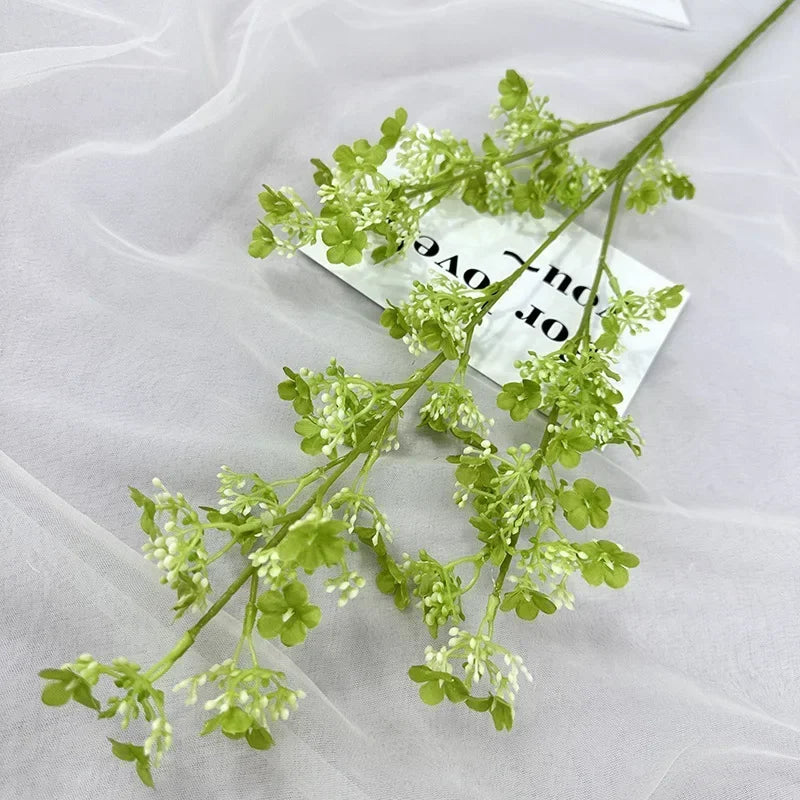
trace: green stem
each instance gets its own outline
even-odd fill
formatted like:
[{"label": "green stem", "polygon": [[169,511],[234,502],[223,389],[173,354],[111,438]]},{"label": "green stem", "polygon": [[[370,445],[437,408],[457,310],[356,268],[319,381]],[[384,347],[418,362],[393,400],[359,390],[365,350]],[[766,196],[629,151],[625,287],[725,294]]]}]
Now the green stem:
[{"label": "green stem", "polygon": [[546,151],[584,136],[657,110],[674,106],[683,101],[687,95],[685,94],[633,110],[621,116],[612,119],[590,123],[579,124],[571,133],[565,135],[527,149],[513,153],[498,159],[485,158],[476,166],[456,175],[450,175],[440,180],[434,181],[407,192],[407,196],[411,198],[424,194],[431,190],[444,187],[485,171],[496,164],[507,165]]},{"label": "green stem", "polygon": [[207,565],[213,563],[228,552],[232,547],[238,543],[238,538],[232,537],[229,541],[211,556],[208,559],[206,563]]},{"label": "green stem", "polygon": [[251,636],[255,622],[257,610],[257,600],[259,581],[256,573],[251,578],[250,588],[243,626],[243,635],[248,638]]},{"label": "green stem", "polygon": [[479,562],[473,562],[474,566],[474,573],[472,578],[465,587],[461,590],[461,594],[467,594],[474,586],[477,582],[480,576],[484,563],[483,561]]},{"label": "green stem", "polygon": [[461,564],[471,562],[473,564],[484,559],[482,553],[477,553],[457,558],[449,562],[445,565],[445,569],[449,570]]},{"label": "green stem", "polygon": [[251,565],[240,574],[217,600],[183,635],[173,648],[158,662],[144,674],[152,683],[165,674],[174,664],[193,644],[198,634],[225,606],[241,587],[255,572],[255,568]]},{"label": "green stem", "polygon": [[588,343],[590,336],[590,324],[591,312],[598,294],[600,282],[603,274],[609,271],[607,264],[607,255],[620,204],[624,181],[627,173],[623,173],[616,179],[603,236],[596,270],[589,294],[578,329],[573,339],[574,342]]}]

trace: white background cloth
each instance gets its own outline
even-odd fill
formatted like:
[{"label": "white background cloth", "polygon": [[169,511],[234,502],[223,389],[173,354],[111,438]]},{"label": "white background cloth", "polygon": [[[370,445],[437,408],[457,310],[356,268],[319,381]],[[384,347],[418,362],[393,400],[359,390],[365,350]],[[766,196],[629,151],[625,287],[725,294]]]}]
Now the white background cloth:
[{"label": "white background cloth", "polygon": [[[275,393],[283,364],[320,368],[334,354],[351,370],[379,378],[405,376],[413,359],[377,325],[378,308],[307,260],[253,262],[246,252],[261,182],[313,191],[307,160],[361,136],[373,137],[381,119],[402,103],[414,119],[479,139],[502,72],[514,65],[568,118],[596,120],[683,92],[773,6],[764,0],[687,3],[691,31],[661,28],[581,5],[527,0],[215,1],[38,0],[3,4],[0,32],[0,528],[2,532],[0,631],[0,796],[34,798],[146,797],[130,765],[112,759],[105,736],[140,740],[78,706],[50,710],[39,703],[38,668],[59,665],[88,650],[104,661],[121,654],[151,664],[179,637],[183,623],[170,625],[172,597],[138,552],[144,538],[125,486],[146,487],[153,474],[198,503],[213,502],[219,464],[278,478],[309,467],[292,430],[293,412]],[[162,796],[173,798],[461,798],[761,800],[800,797],[800,591],[797,578],[800,354],[796,324],[800,290],[799,5],[749,53],[667,139],[667,151],[698,185],[696,201],[672,204],[650,219],[626,214],[615,242],[634,257],[691,288],[692,300],[631,406],[649,445],[640,461],[615,449],[585,459],[582,472],[610,489],[615,501],[607,534],[643,558],[625,591],[579,586],[577,609],[527,623],[504,615],[496,635],[527,661],[536,684],[521,687],[515,730],[496,735],[488,717],[449,705],[425,707],[405,674],[430,640],[415,609],[401,615],[372,585],[342,611],[314,585],[324,618],[306,644],[288,651],[263,644],[263,659],[284,667],[309,695],[290,722],[276,726],[277,748],[263,754],[217,735],[199,739],[203,710],[171,703],[176,743],[157,779]],[[396,529],[396,553],[425,545],[443,560],[470,551],[474,532],[452,502],[451,447],[415,434],[410,417],[402,449],[375,469],[374,492]],[[237,617],[223,612],[174,671],[176,680],[227,656],[237,636]],[[585,144],[587,154],[609,160],[651,124],[643,118]],[[538,438],[540,420],[523,429],[501,420],[495,431],[499,443]],[[491,409],[496,389],[475,377],[477,398]],[[603,223],[599,209],[584,221],[596,233]]]}]

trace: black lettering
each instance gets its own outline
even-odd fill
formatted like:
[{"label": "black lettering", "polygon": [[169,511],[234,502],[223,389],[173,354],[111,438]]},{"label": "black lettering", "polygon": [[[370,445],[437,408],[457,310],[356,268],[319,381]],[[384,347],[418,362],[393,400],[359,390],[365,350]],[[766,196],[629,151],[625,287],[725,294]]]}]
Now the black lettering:
[{"label": "black lettering", "polygon": [[[414,242],[414,248],[416,252],[425,257],[432,257],[438,254],[439,250],[439,245],[435,240],[428,236],[422,235]],[[431,245],[425,245],[422,240],[428,240]]]},{"label": "black lettering", "polygon": [[[450,257],[434,263],[446,270],[452,275],[458,277],[458,255],[454,255]],[[437,252],[438,250],[438,244],[437,246]]]},{"label": "black lettering", "polygon": [[[553,319],[546,319],[542,325],[542,330],[549,339],[558,342],[565,341],[569,335],[568,330],[564,324],[557,320]],[[559,326],[558,331],[554,332],[553,331],[554,326]]]},{"label": "black lettering", "polygon": [[553,281],[560,276],[561,278],[558,286],[554,286],[557,290],[565,295],[573,279],[567,274],[561,271],[553,265],[550,265],[550,268],[544,278],[544,282],[552,286],[553,286]]},{"label": "black lettering", "polygon": [[[525,263],[526,259],[524,259],[514,252],[509,250],[505,250],[503,254],[509,256],[515,260],[520,266]],[[527,268],[527,270],[535,272],[539,272],[539,266],[529,265]]]},{"label": "black lettering", "polygon": [[532,310],[526,317],[524,311],[519,310],[515,312],[515,316],[519,319],[523,319],[525,323],[534,328],[538,319],[544,312],[535,306],[531,306]]},{"label": "black lettering", "polygon": [[[487,275],[483,271],[476,269],[468,269],[464,274],[463,279],[466,285],[471,288],[477,290],[483,289],[489,286],[491,282]],[[479,276],[477,286],[472,280],[477,276]]]},{"label": "black lettering", "polygon": [[[572,298],[580,305],[585,306],[589,296],[591,293],[591,288],[589,287],[579,285],[574,287],[572,291]],[[599,301],[599,297],[595,293],[593,300],[593,306],[597,305]],[[585,292],[586,298],[582,298]]]}]

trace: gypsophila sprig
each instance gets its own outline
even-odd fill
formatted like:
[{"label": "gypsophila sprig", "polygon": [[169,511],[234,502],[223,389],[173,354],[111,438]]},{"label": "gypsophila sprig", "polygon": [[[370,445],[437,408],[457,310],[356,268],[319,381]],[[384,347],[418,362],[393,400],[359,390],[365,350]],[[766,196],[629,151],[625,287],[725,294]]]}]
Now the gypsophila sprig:
[{"label": "gypsophila sprig", "polygon": [[[518,690],[520,673],[531,682],[532,678],[521,658],[495,642],[486,634],[473,634],[453,626],[449,631],[448,644],[438,649],[428,646],[425,652],[425,664],[409,668],[409,677],[414,681],[421,684],[419,691],[421,699],[429,705],[436,705],[446,698],[455,703],[464,702],[472,710],[490,712],[497,730],[512,729],[514,714],[513,704]],[[472,691],[477,690],[482,683],[486,684],[489,691],[488,696],[472,696]],[[454,674],[454,660],[465,675],[463,679]],[[501,665],[496,662],[499,657],[502,661]]]},{"label": "gypsophila sprig", "polygon": [[286,675],[282,672],[255,666],[248,668],[239,668],[231,658],[219,664],[215,664],[207,671],[190,677],[175,685],[174,691],[187,691],[186,705],[197,703],[199,689],[212,686],[221,693],[205,702],[204,709],[216,713],[205,722],[200,735],[206,735],[218,729],[229,739],[244,739],[249,746],[258,750],[267,750],[275,743],[268,724],[272,721],[286,720],[292,711],[297,710],[297,701],[306,695],[302,690],[292,690],[286,684]]},{"label": "gypsophila sprig", "polygon": [[437,276],[428,285],[415,280],[407,301],[397,307],[390,304],[380,317],[381,324],[388,329],[392,338],[401,338],[413,355],[419,355],[427,351],[442,352],[447,359],[453,360],[462,356],[467,340],[467,330],[479,314],[494,290],[474,290],[443,276]]},{"label": "gypsophila sprig", "polygon": [[[174,608],[178,618],[187,610],[202,611],[207,605],[207,597],[211,590],[207,570],[208,555],[205,545],[205,527],[195,509],[191,507],[181,493],[173,495],[166,491],[162,482],[156,478],[152,481],[156,488],[161,489],[151,500],[135,489],[130,487],[131,496],[135,503],[143,509],[141,525],[151,539],[142,546],[146,559],[153,559],[165,575],[160,579],[177,592],[178,601]],[[156,521],[158,517],[166,518],[161,528]]]},{"label": "gypsophila sprig", "polygon": [[488,434],[490,427],[494,424],[494,420],[485,416],[478,406],[470,389],[460,382],[440,382],[430,381],[425,386],[430,392],[429,400],[420,408],[420,427],[425,426],[437,432],[444,432],[458,430],[471,432],[482,439]]},{"label": "gypsophila sprig", "polygon": [[[357,374],[349,375],[333,358],[325,371],[318,373],[302,368],[297,374],[288,368],[283,368],[289,379],[280,384],[279,391],[282,398],[293,402],[293,409],[304,416],[295,426],[295,430],[302,438],[301,449],[310,456],[319,454],[336,457],[338,447],[357,447],[378,422],[384,418],[388,409],[396,408],[396,396],[402,387],[366,380]],[[399,447],[397,435],[398,414],[384,431],[379,448],[386,451]]]},{"label": "gypsophila sprig", "polygon": [[658,140],[646,158],[634,168],[635,178],[624,185],[627,192],[626,207],[643,214],[653,210],[670,199],[693,199],[695,192],[695,187],[686,175],[678,172],[673,162],[664,156],[662,143]]},{"label": "gypsophila sprig", "polygon": [[[407,110],[398,107],[367,137],[337,146],[329,160],[311,159],[319,198],[309,204],[289,187],[264,187],[257,197],[262,211],[248,248],[253,257],[292,256],[299,247],[322,241],[330,263],[352,266],[367,259],[389,265],[414,243],[423,216],[446,197],[455,196],[482,213],[542,216],[550,204],[568,214],[514,271],[480,291],[442,277],[427,284],[415,282],[406,301],[383,312],[380,323],[416,357],[430,351],[432,359],[398,383],[364,378],[343,368],[335,358],[320,370],[287,368],[277,395],[293,405],[301,451],[315,460],[313,466],[293,477],[269,478],[224,467],[220,470],[218,507],[194,505],[156,480],[152,498],[132,488],[146,540],[143,548],[177,596],[176,615],[201,613],[169,651],[146,669],[120,656],[105,664],[88,653],[58,668],[42,670],[44,704],[61,707],[72,700],[104,718],[118,717],[122,728],[144,727],[139,743],[110,740],[113,756],[132,764],[146,786],[173,742],[160,682],[242,588],[248,592],[239,639],[230,658],[180,682],[190,704],[209,689],[202,735],[216,730],[264,751],[281,738],[274,723],[292,714],[304,692],[290,688],[287,676],[262,662],[263,640],[282,647],[314,647],[314,631],[330,622],[308,590],[316,580],[343,606],[361,591],[367,580],[347,562],[354,550],[366,549],[377,587],[402,611],[414,599],[432,638],[450,624],[448,641],[427,646],[423,662],[407,671],[426,705],[449,701],[490,715],[497,731],[512,728],[520,675],[531,678],[520,657],[500,643],[499,627],[517,622],[558,625],[558,609],[574,609],[573,579],[615,590],[625,587],[640,559],[618,543],[610,493],[596,482],[602,464],[584,456],[614,443],[641,453],[641,438],[630,417],[620,415],[617,362],[627,342],[681,304],[681,286],[634,294],[610,268],[608,256],[617,216],[626,207],[643,213],[669,199],[691,199],[695,187],[663,153],[663,137],[794,0],[785,0],[690,91],[597,123],[562,119],[519,72],[508,69],[498,84],[497,129],[483,136],[478,147],[449,130],[408,123]],[[594,276],[578,330],[554,353],[535,353],[515,365],[520,379],[507,382],[498,393],[496,405],[525,428],[524,443],[508,447],[490,440],[491,421],[466,384],[473,334],[489,312],[553,242],[609,191],[610,203]],[[449,562],[421,548],[416,558],[393,552],[389,522],[369,484],[373,471],[396,446],[403,408],[424,389],[419,424],[452,442],[456,505],[468,509],[472,544]],[[612,164],[590,164],[572,149],[578,138],[659,110],[664,118]],[[604,276],[613,294],[594,340],[589,320]],[[468,593],[488,588],[483,616],[465,629]],[[117,688],[103,703],[95,696],[102,679]],[[212,596],[212,578],[224,585],[238,559],[241,572]],[[450,379],[433,376],[446,361],[456,362]],[[538,443],[532,439],[537,412],[546,416]],[[608,528],[610,539],[586,538],[586,532]],[[223,557],[226,569],[213,575]]]},{"label": "gypsophila sprig", "polygon": [[[155,688],[140,666],[122,657],[115,658],[110,664],[99,663],[91,654],[85,653],[78,657],[75,662],[65,664],[59,669],[44,669],[38,675],[48,681],[42,692],[42,700],[46,705],[59,706],[73,700],[96,712],[99,719],[120,717],[120,727],[125,731],[141,714],[149,725],[149,734],[141,746],[112,740],[112,754],[124,761],[133,761],[140,780],[148,786],[153,786],[151,767],[158,767],[172,742],[172,728],[166,717],[163,691]],[[122,693],[108,697],[105,709],[91,692],[102,678],[110,679]]]}]

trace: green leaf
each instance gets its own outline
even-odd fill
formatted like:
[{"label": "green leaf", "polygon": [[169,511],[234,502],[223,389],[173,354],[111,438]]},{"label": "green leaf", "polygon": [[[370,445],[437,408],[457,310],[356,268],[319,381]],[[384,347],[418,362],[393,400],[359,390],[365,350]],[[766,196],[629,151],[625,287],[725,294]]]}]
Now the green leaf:
[{"label": "green leaf", "polygon": [[454,678],[451,680],[445,682],[444,689],[447,699],[454,703],[459,703],[465,700],[469,695],[469,691],[461,680]]},{"label": "green leaf", "polygon": [[396,110],[394,115],[385,119],[381,125],[381,131],[383,135],[380,141],[380,146],[385,150],[393,148],[397,143],[408,117],[406,110],[401,107]]},{"label": "green leaf", "polygon": [[501,392],[497,397],[497,405],[500,409],[510,411],[517,404],[517,400],[515,396],[505,392]]},{"label": "green leaf", "polygon": [[230,734],[238,734],[243,733],[249,729],[252,724],[252,718],[240,707],[234,706],[225,711],[221,716],[221,727],[224,732]]},{"label": "green leaf", "polygon": [[608,512],[601,508],[593,507],[589,511],[589,521],[593,528],[602,528],[607,524],[609,517]]},{"label": "green leaf", "polygon": [[531,600],[537,607],[541,611],[546,614],[554,614],[558,607],[555,604],[547,595],[537,591],[531,593]]},{"label": "green leaf", "polygon": [[296,616],[293,616],[284,623],[280,635],[281,642],[287,647],[291,647],[303,642],[306,638],[307,628],[303,621]]},{"label": "green leaf", "polygon": [[539,613],[539,609],[537,605],[530,600],[522,600],[516,604],[515,610],[518,617],[523,620],[530,621],[536,618]]},{"label": "green leaf", "polygon": [[492,696],[484,697],[474,697],[470,696],[465,701],[467,706],[471,709],[480,712],[484,712],[490,709],[492,705]]},{"label": "green leaf", "polygon": [[99,711],[101,707],[99,701],[93,697],[89,685],[84,681],[76,686],[72,692],[72,696],[75,701],[95,711]]},{"label": "green leaf", "polygon": [[581,573],[586,582],[593,586],[597,586],[604,582],[604,569],[602,564],[596,561],[581,565]]},{"label": "green leaf", "polygon": [[74,672],[64,669],[57,669],[47,668],[38,672],[39,677],[49,680],[66,681],[70,681],[75,679],[76,675]]},{"label": "green leaf", "polygon": [[558,461],[564,468],[571,469],[577,467],[580,462],[580,457],[579,453],[572,450],[563,449],[558,455]]},{"label": "green leaf", "polygon": [[626,552],[620,552],[615,559],[616,563],[627,568],[634,568],[640,565],[640,559],[634,554]]},{"label": "green leaf", "polygon": [[305,604],[308,599],[308,591],[305,585],[299,581],[292,581],[283,588],[283,594],[287,607],[296,608]]},{"label": "green leaf", "polygon": [[495,696],[492,701],[490,712],[497,730],[511,729],[513,725],[513,712],[511,706],[506,702]]},{"label": "green leaf", "polygon": [[50,683],[45,686],[41,695],[42,702],[46,705],[51,706],[60,706],[65,704],[71,699],[71,695],[63,683]]},{"label": "green leaf", "polygon": [[278,551],[281,557],[286,560],[295,560],[308,572],[312,572],[323,564],[333,566],[339,563],[344,553],[345,543],[337,534],[347,527],[347,523],[340,520],[330,520],[322,523],[309,522],[290,530],[285,539],[280,543]]},{"label": "green leaf", "polygon": [[482,149],[485,154],[491,157],[495,157],[499,155],[500,151],[489,134],[485,134],[482,141]]},{"label": "green leaf", "polygon": [[419,691],[420,698],[428,705],[436,705],[444,699],[444,689],[438,680],[429,682],[421,685]]},{"label": "green leaf", "polygon": [[581,505],[565,512],[565,516],[568,522],[577,530],[582,530],[589,524],[589,511],[585,505]]},{"label": "green leaf", "polygon": [[524,107],[527,101],[528,93],[528,86],[522,77],[514,69],[510,69],[505,72],[505,77],[499,82],[498,87],[500,94],[500,105],[504,110],[509,111],[515,108],[520,108]]},{"label": "green leaf", "polygon": [[112,754],[119,759],[129,762],[134,761],[140,758],[144,757],[143,748],[132,744],[120,742],[109,737],[107,737],[112,746]]},{"label": "green leaf", "polygon": [[426,665],[416,665],[409,668],[408,673],[410,679],[415,682],[420,683],[430,681],[433,675],[433,671]]},{"label": "green leaf", "polygon": [[530,413],[525,405],[521,403],[516,403],[511,410],[510,414],[512,421],[519,422],[527,418]]},{"label": "green leaf", "polygon": [[500,605],[500,611],[509,611],[515,609],[521,599],[521,596],[519,590],[514,590],[505,594]]},{"label": "green leaf", "polygon": [[308,604],[301,608],[296,612],[298,617],[307,628],[311,629],[316,627],[320,622],[322,614],[321,609],[315,605]]},{"label": "green leaf", "polygon": [[611,503],[611,498],[609,493],[604,487],[596,487],[596,488],[593,494],[593,501],[595,506],[602,509],[606,509],[610,507]]},{"label": "green leaf", "polygon": [[142,508],[142,514],[140,520],[140,525],[143,531],[152,539],[157,538],[161,533],[154,521],[156,511],[155,504],[151,499],[133,487],[129,487],[130,495],[136,505]]},{"label": "green leaf", "polygon": [[568,490],[560,493],[558,499],[560,504],[565,511],[569,511],[583,506],[584,502],[583,500],[576,491]]},{"label": "green leaf", "polygon": [[385,594],[390,594],[394,593],[397,585],[397,583],[388,570],[383,570],[376,575],[376,583],[378,590]]},{"label": "green leaf", "polygon": [[588,452],[594,449],[596,442],[589,436],[582,434],[574,435],[569,437],[569,446],[573,449],[579,452]]},{"label": "green leaf", "polygon": [[455,470],[455,477],[457,481],[466,487],[472,486],[478,477],[478,473],[476,469],[462,464]]},{"label": "green leaf", "polygon": [[276,246],[275,241],[259,237],[254,234],[254,237],[248,246],[248,253],[251,257],[263,259],[269,256],[274,250]]},{"label": "green leaf", "polygon": [[266,750],[271,748],[274,744],[274,740],[268,730],[259,726],[254,726],[247,731],[245,735],[246,740],[251,748],[259,750]]},{"label": "green leaf", "polygon": [[283,621],[280,615],[263,615],[259,617],[256,627],[259,633],[263,638],[268,639],[275,637],[280,633],[283,627]]},{"label": "green leaf", "polygon": [[136,772],[142,783],[150,788],[155,788],[149,765],[149,758],[145,761],[137,761],[136,766]]},{"label": "green leaf", "polygon": [[298,395],[295,385],[293,381],[284,381],[279,383],[277,388],[279,396],[282,399],[288,401],[294,400]]},{"label": "green leaf", "polygon": [[330,185],[332,182],[333,176],[329,167],[318,158],[311,158],[310,162],[316,169],[314,173],[314,181],[317,186]]},{"label": "green leaf", "polygon": [[613,568],[603,567],[603,578],[605,582],[609,587],[618,589],[624,587],[628,582],[629,578],[629,574],[626,568],[616,564]]},{"label": "green leaf", "polygon": [[216,730],[221,726],[223,719],[221,714],[207,720],[201,728],[200,735],[204,736]]},{"label": "green leaf", "polygon": [[280,616],[287,611],[289,607],[283,593],[275,590],[270,590],[260,595],[257,600],[256,604],[259,610],[268,615],[275,615]]}]

